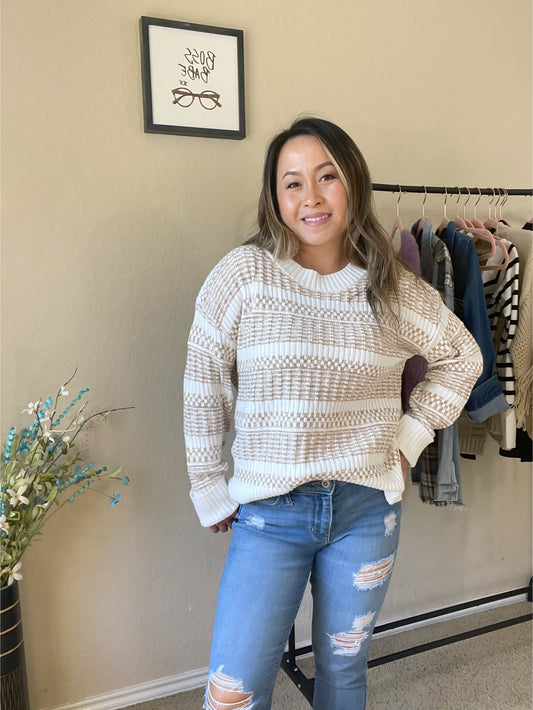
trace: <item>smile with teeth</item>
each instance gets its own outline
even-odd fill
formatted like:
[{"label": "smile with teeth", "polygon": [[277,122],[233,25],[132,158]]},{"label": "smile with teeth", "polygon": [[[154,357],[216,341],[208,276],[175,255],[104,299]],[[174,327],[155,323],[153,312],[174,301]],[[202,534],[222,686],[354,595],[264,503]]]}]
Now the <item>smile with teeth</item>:
[{"label": "smile with teeth", "polygon": [[309,224],[316,224],[321,223],[325,221],[331,217],[331,213],[321,213],[323,214],[309,216],[303,218],[304,223]]}]

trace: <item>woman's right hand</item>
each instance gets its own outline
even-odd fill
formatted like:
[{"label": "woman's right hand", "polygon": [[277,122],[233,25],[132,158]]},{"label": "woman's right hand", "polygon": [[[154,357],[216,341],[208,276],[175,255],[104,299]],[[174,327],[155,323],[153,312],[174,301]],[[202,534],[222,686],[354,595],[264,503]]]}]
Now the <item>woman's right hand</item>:
[{"label": "woman's right hand", "polygon": [[227,532],[232,526],[233,522],[236,518],[237,509],[230,516],[216,524],[209,527],[210,530],[215,533],[222,532]]}]

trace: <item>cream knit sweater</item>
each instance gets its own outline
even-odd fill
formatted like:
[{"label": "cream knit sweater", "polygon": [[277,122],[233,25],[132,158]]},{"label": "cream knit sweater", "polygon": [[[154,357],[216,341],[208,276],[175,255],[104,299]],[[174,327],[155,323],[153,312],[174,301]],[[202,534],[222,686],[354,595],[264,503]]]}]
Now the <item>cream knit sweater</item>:
[{"label": "cream knit sweater", "polygon": [[[184,421],[188,470],[192,485],[191,496],[202,525],[209,526],[228,517],[242,503],[283,494],[307,481],[327,479],[347,481],[383,490],[389,502],[400,501],[404,486],[399,455],[400,449],[413,466],[422,450],[434,438],[434,429],[446,427],[458,417],[482,368],[482,359],[477,344],[459,320],[443,304],[438,292],[408,272],[402,273],[398,323],[386,316],[381,326],[375,321],[366,298],[366,272],[351,263],[337,273],[325,275],[303,268],[292,260],[276,261],[269,252],[252,245],[235,248],[212,270],[199,294],[190,335],[184,385]],[[414,354],[422,354],[429,363],[427,378],[412,391],[409,411],[401,415],[401,375],[405,361]],[[234,384],[236,388],[233,475],[227,484],[222,449],[232,418]]]}]

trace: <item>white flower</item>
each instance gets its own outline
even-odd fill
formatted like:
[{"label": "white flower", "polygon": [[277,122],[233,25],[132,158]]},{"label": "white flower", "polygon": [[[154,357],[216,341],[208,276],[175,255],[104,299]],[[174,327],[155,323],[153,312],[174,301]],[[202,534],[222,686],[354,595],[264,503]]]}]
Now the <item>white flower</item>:
[{"label": "white flower", "polygon": [[9,573],[8,586],[12,584],[14,581],[18,581],[22,579],[22,575],[19,571],[21,568],[21,562],[18,562],[10,571]]},{"label": "white flower", "polygon": [[62,396],[68,396],[70,391],[66,390],[65,385],[62,385],[60,389],[59,395]]},{"label": "white flower", "polygon": [[27,484],[23,484],[16,492],[12,489],[8,489],[7,493],[11,496],[10,503],[14,508],[20,503],[29,504],[28,498],[23,495],[27,488]]},{"label": "white flower", "polygon": [[4,514],[0,516],[0,532],[3,531],[7,534],[9,533],[9,523],[7,523],[5,514]]},{"label": "white flower", "polygon": [[65,443],[68,443],[70,441],[71,437],[68,435],[66,435],[62,437],[62,441]]},{"label": "white flower", "polygon": [[42,403],[43,402],[39,400],[35,402],[36,403],[30,402],[28,404],[28,408],[22,411],[22,413],[36,414],[39,407]]}]

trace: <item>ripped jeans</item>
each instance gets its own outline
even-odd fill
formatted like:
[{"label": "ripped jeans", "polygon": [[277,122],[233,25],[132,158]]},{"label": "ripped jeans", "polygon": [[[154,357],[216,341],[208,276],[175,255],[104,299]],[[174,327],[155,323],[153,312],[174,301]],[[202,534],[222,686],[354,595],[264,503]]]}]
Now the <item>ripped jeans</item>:
[{"label": "ripped jeans", "polygon": [[382,491],[350,483],[325,482],[303,484],[288,494],[242,505],[239,510],[220,586],[212,646],[205,709],[268,710],[271,706],[272,694],[285,645],[299,607],[309,576],[313,597],[312,643],[316,667],[313,710],[361,710],[365,709],[367,655],[373,629],[387,590],[398,544],[401,504],[389,505]]}]

